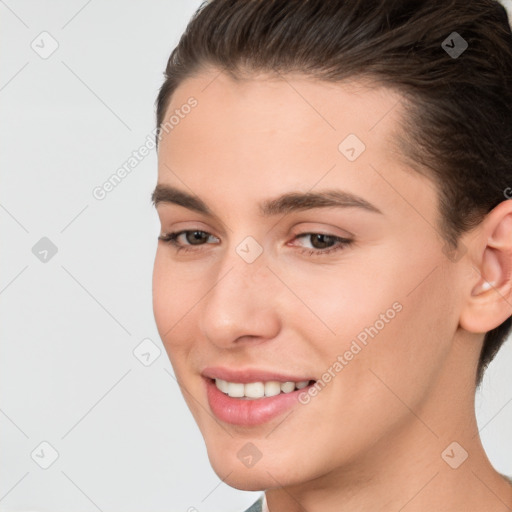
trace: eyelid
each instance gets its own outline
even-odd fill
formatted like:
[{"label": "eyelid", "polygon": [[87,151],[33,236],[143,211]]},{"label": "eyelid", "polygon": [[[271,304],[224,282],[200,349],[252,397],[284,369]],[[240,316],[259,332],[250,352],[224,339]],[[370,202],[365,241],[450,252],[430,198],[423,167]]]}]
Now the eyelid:
[{"label": "eyelid", "polygon": [[[158,213],[161,226],[172,226],[167,229],[166,232],[184,231],[192,231],[196,230],[208,232],[210,234],[214,231],[220,234],[218,236],[225,236],[228,231],[232,231],[227,225],[221,222],[217,225],[214,219],[209,223],[204,221],[204,215],[192,213],[191,217],[187,214],[188,220],[178,220],[183,218],[181,213],[175,213],[176,211],[181,212],[181,208],[178,206],[164,204],[161,212],[159,211]],[[179,208],[179,210],[174,210],[174,208]]]},{"label": "eyelid", "polygon": [[[322,249],[302,247],[299,246],[298,251],[301,255],[307,253],[311,257],[315,257],[326,256],[332,253],[338,253],[353,245],[356,240],[352,237],[341,237],[331,233],[317,232],[319,231],[305,231],[295,234],[292,240],[294,243],[297,239],[310,237],[316,235],[330,237],[335,245]],[[176,239],[185,234],[197,231],[207,235],[207,239],[211,237],[215,238],[219,240],[216,236],[204,230],[198,229],[184,229],[186,230],[173,231],[165,233],[157,238],[172,247],[178,254],[181,250],[185,253],[201,253],[201,246],[213,245],[208,243],[200,244],[186,244],[178,243]],[[295,245],[290,246],[295,247]]]},{"label": "eyelid", "polygon": [[307,238],[314,235],[322,235],[328,237],[329,237],[338,241],[351,241],[354,239],[350,237],[344,237],[330,233],[326,233],[318,231],[305,231],[307,232],[302,232],[295,234],[292,241],[294,241],[298,239]]},{"label": "eyelid", "polygon": [[[313,234],[320,234],[347,239],[352,239],[357,238],[355,234],[345,229],[332,225],[324,223],[303,222],[294,226],[291,231],[293,236],[298,236],[306,233]],[[319,227],[320,223],[323,227]]]}]

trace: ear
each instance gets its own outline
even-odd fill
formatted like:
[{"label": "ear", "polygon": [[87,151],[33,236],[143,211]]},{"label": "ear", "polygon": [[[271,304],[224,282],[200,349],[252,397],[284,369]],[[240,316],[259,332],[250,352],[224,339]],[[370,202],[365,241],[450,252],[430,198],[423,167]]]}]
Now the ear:
[{"label": "ear", "polygon": [[474,278],[465,304],[461,312],[460,323],[461,327],[468,331],[476,333],[484,333],[497,327],[512,315],[512,200],[507,200],[502,202],[489,212],[477,229],[477,234],[472,241],[473,264]]}]

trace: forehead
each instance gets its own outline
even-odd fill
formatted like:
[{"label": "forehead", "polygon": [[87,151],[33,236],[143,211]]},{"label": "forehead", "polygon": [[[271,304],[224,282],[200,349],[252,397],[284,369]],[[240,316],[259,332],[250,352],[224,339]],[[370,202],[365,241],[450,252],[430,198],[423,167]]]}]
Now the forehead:
[{"label": "forehead", "polygon": [[[253,137],[265,134],[292,141],[315,139],[316,147],[322,142],[325,147],[332,142],[337,150],[337,142],[349,133],[356,134],[376,148],[376,143],[390,135],[390,129],[395,128],[399,119],[401,97],[397,92],[368,81],[347,81],[334,84],[299,75],[262,74],[245,76],[235,80],[222,71],[208,68],[199,74],[182,82],[175,92],[167,109],[166,118],[182,108],[192,95],[198,103],[185,123],[173,128],[173,135],[186,134],[187,129],[194,132],[198,139],[204,139],[207,133],[207,139],[229,143],[224,137],[227,133],[234,137],[233,142],[248,141]],[[310,144],[309,150],[314,149]]]},{"label": "forehead", "polygon": [[[168,133],[164,133],[159,146],[159,181],[180,185],[181,178],[197,193],[211,194],[212,178],[224,187],[224,193],[245,191],[246,199],[271,197],[289,189],[309,190],[317,184],[327,187],[341,186],[345,189],[368,197],[383,210],[391,206],[410,212],[407,202],[413,201],[428,217],[435,197],[432,184],[403,164],[394,145],[394,131],[400,127],[402,97],[395,91],[367,81],[349,81],[333,84],[298,75],[251,75],[237,81],[217,69],[209,69],[181,83],[175,92],[167,109],[164,121],[173,115],[179,120]],[[191,98],[197,102],[194,108],[183,108]],[[422,195],[424,204],[417,203]]]}]

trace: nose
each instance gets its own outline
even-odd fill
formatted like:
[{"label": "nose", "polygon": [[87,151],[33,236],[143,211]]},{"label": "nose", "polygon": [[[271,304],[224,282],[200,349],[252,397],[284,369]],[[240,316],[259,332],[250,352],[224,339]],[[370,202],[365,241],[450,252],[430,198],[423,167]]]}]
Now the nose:
[{"label": "nose", "polygon": [[263,255],[251,263],[247,263],[235,253],[225,260],[221,270],[217,273],[209,291],[201,302],[202,306],[199,312],[199,321],[202,334],[211,342],[222,348],[236,348],[248,342],[260,342],[276,337],[281,327],[279,299],[283,296],[278,292],[279,281],[269,268]]}]

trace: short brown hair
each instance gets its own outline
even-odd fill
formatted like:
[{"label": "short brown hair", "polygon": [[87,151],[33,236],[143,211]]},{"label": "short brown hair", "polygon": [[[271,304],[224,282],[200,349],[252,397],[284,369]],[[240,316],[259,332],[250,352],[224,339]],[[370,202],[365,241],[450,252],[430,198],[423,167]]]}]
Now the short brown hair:
[{"label": "short brown hair", "polygon": [[[440,232],[450,250],[459,249],[459,236],[478,225],[486,214],[506,198],[503,192],[512,185],[512,36],[507,10],[496,0],[212,0],[201,5],[192,18],[167,63],[164,82],[156,99],[157,144],[162,123],[172,95],[182,81],[213,65],[236,79],[246,72],[297,73],[319,80],[337,82],[349,79],[363,78],[398,91],[404,99],[405,112],[396,141],[403,159],[417,171],[431,178],[437,187]],[[485,370],[509,334],[512,321],[510,317],[500,325],[486,334],[475,377],[478,386]],[[468,47],[459,55],[450,54],[449,48],[455,47],[454,39]]]}]

